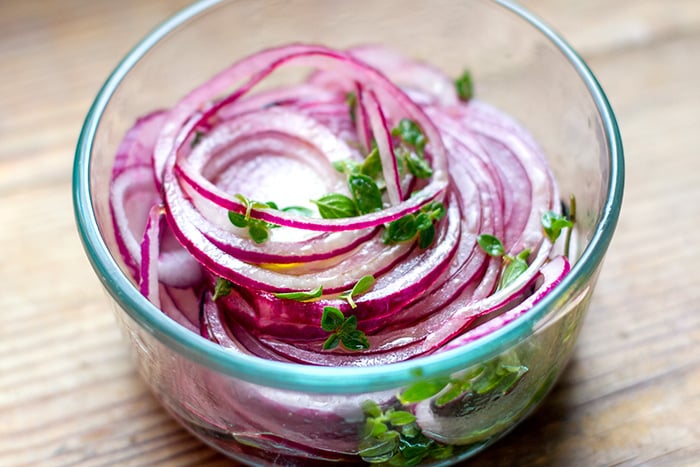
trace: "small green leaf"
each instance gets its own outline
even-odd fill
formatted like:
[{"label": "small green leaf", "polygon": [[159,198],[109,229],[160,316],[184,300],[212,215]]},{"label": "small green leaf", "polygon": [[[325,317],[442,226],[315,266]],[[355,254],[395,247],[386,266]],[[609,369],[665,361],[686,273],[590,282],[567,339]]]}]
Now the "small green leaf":
[{"label": "small green leaf", "polygon": [[489,234],[483,234],[478,237],[478,243],[481,248],[490,256],[499,257],[504,255],[505,251],[503,246],[500,240],[494,236]]},{"label": "small green leaf", "polygon": [[415,215],[409,214],[390,223],[383,233],[383,241],[387,244],[392,244],[411,240],[417,235],[417,227]]},{"label": "small green leaf", "polygon": [[415,382],[408,387],[397,397],[400,402],[405,405],[425,400],[435,395],[443,389],[449,384],[449,378],[436,378]]},{"label": "small green leaf", "polygon": [[232,290],[232,283],[226,279],[219,277],[215,283],[214,293],[212,299],[215,301],[222,297],[226,296],[230,294]]},{"label": "small green leaf", "polygon": [[502,273],[499,284],[499,289],[503,289],[513,282],[528,269],[527,259],[531,250],[526,249],[514,258],[510,258]]},{"label": "small green leaf", "polygon": [[348,317],[347,317],[341,325],[339,331],[342,333],[348,333],[348,334],[357,329],[357,317],[353,315]]},{"label": "small green leaf", "polygon": [[313,216],[313,212],[311,209],[301,206],[289,206],[282,209],[281,210],[281,211],[290,213],[303,216],[309,217]]},{"label": "small green leaf", "polygon": [[228,217],[231,223],[235,226],[241,228],[247,227],[248,225],[248,221],[243,214],[239,214],[239,213],[233,211],[229,211],[228,213]]},{"label": "small green leaf", "polygon": [[362,294],[370,290],[373,286],[375,282],[375,278],[371,275],[365,275],[356,283],[351,292],[353,296],[357,296]]},{"label": "small green leaf", "polygon": [[470,386],[470,382],[453,381],[448,387],[435,401],[435,405],[439,407],[444,405],[456,399],[461,395],[468,390]]},{"label": "small green leaf", "polygon": [[195,130],[195,132],[190,144],[190,148],[194,148],[195,146],[199,144],[205,133],[199,130]]},{"label": "small green leaf", "polygon": [[376,418],[381,416],[381,410],[379,406],[375,401],[369,399],[362,402],[362,407],[363,411],[367,416]]},{"label": "small green leaf", "polygon": [[336,307],[326,306],[323,311],[321,321],[321,326],[323,330],[329,332],[333,332],[339,329],[345,323],[345,318],[342,312]]},{"label": "small green leaf", "polygon": [[419,230],[419,240],[418,242],[419,248],[424,249],[429,247],[433,243],[435,236],[435,228],[432,222],[427,229],[423,229]]},{"label": "small green leaf", "polygon": [[350,291],[343,292],[339,297],[347,300],[350,305],[353,309],[357,307],[354,301],[354,297],[362,294],[369,290],[374,284],[375,280],[372,275],[366,275],[361,278],[353,287]]},{"label": "small green leaf", "polygon": [[426,230],[433,225],[433,221],[430,216],[430,215],[424,212],[420,212],[415,216],[416,226],[417,230]]},{"label": "small green leaf", "polygon": [[415,148],[418,154],[422,155],[425,146],[427,142],[426,138],[419,126],[412,120],[405,118],[399,121],[399,125],[391,131],[392,135],[399,137],[403,142],[412,146]]},{"label": "small green leaf", "polygon": [[416,465],[423,459],[428,456],[433,445],[434,441],[423,435],[413,438],[401,438],[399,446],[399,449],[401,453],[406,460],[406,462],[402,463],[403,466]]},{"label": "small green leaf", "polygon": [[341,341],[344,347],[348,350],[356,351],[369,349],[370,345],[369,341],[364,332],[354,329],[347,333],[341,333],[340,336]]},{"label": "small green leaf", "polygon": [[405,159],[408,170],[415,176],[418,178],[427,178],[432,177],[433,171],[429,163],[420,154],[410,151],[406,153]]},{"label": "small green leaf", "polygon": [[573,226],[573,224],[569,219],[564,216],[551,211],[548,211],[543,214],[541,221],[544,231],[549,240],[553,243],[557,240],[560,235],[563,228],[569,228]]},{"label": "small green leaf", "polygon": [[349,107],[349,112],[351,120],[354,124],[355,120],[355,111],[357,103],[357,96],[355,92],[351,91],[346,94],[345,99],[345,100]]},{"label": "small green leaf", "polygon": [[268,225],[264,222],[251,219],[248,226],[248,231],[250,236],[254,242],[259,244],[263,243],[269,238]]},{"label": "small green leaf", "polygon": [[277,204],[273,201],[269,201],[262,203],[262,204],[270,208],[275,210],[279,210],[279,208]]},{"label": "small green leaf", "polygon": [[399,440],[399,433],[395,431],[387,431],[362,443],[358,453],[362,458],[364,460],[371,463],[377,463],[386,461],[390,459],[398,448]]},{"label": "small green leaf", "polygon": [[360,174],[352,174],[348,176],[348,184],[353,198],[360,214],[365,214],[382,210],[383,206],[382,197],[381,193],[376,183],[368,176]]},{"label": "small green leaf", "polygon": [[409,424],[414,422],[417,418],[412,413],[405,411],[392,411],[387,413],[387,417],[390,423],[395,426],[400,426]]},{"label": "small green leaf", "polygon": [[473,82],[471,74],[468,70],[465,70],[460,77],[455,80],[455,84],[458,96],[460,100],[464,101],[468,101],[473,97],[474,91]]},{"label": "small green leaf", "polygon": [[357,207],[352,199],[344,195],[335,193],[331,193],[323,196],[317,200],[312,200],[313,203],[317,205],[319,212],[323,218],[327,219],[353,217],[358,215]]},{"label": "small green leaf", "polygon": [[324,287],[320,286],[316,288],[308,291],[291,292],[275,293],[275,297],[283,299],[288,299],[303,302],[312,300],[318,298],[322,295]]},{"label": "small green leaf", "polygon": [[450,459],[453,455],[453,445],[445,445],[436,443],[430,453],[431,457],[437,460]]},{"label": "small green leaf", "polygon": [[389,430],[386,424],[374,418],[367,418],[367,425],[365,429],[366,436],[374,437],[378,437]]},{"label": "small green leaf", "polygon": [[332,163],[333,167],[340,173],[350,174],[359,173],[361,166],[356,161],[349,159],[343,159],[345,160],[336,161]]},{"label": "small green leaf", "polygon": [[366,175],[371,178],[376,178],[382,171],[382,165],[380,155],[377,147],[374,147],[370,153],[367,156],[363,162],[360,170],[362,174]]},{"label": "small green leaf", "polygon": [[338,335],[334,333],[329,336],[325,341],[323,345],[323,350],[330,350],[335,348],[339,345],[340,339]]},{"label": "small green leaf", "polygon": [[438,221],[445,217],[446,212],[446,208],[442,202],[433,202],[421,208],[421,211],[427,213],[433,221]]}]

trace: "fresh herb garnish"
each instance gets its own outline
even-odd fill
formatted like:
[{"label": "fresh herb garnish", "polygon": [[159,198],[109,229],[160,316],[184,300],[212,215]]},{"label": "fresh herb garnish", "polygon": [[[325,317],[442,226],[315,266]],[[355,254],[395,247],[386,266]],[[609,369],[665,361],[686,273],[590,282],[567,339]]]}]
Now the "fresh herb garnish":
[{"label": "fresh herb garnish", "polygon": [[508,256],[509,255],[504,256],[504,260],[507,264],[502,273],[499,284],[499,289],[503,289],[514,281],[527,270],[528,266],[527,259],[530,253],[530,249],[525,249],[514,257]]},{"label": "fresh herb garnish", "polygon": [[383,233],[382,238],[385,244],[393,244],[413,240],[418,234],[418,241],[420,249],[425,249],[433,242],[435,235],[435,228],[434,223],[438,221],[444,217],[446,211],[443,203],[439,202],[432,202],[421,208],[419,212],[406,215],[388,224]]},{"label": "fresh herb garnish", "polygon": [[366,292],[371,289],[375,282],[374,276],[370,275],[365,275],[355,284],[351,290],[341,293],[339,297],[345,299],[353,309],[357,307],[356,303],[354,301],[354,297],[358,296]]},{"label": "fresh herb garnish", "polygon": [[416,416],[410,412],[391,407],[383,411],[374,401],[366,401],[363,405],[365,420],[364,437],[360,444],[359,454],[364,461],[371,463],[380,463],[393,466],[413,466],[418,464],[424,459],[431,457],[435,459],[443,459],[452,456],[452,447],[437,442],[425,436],[416,422]]},{"label": "fresh herb garnish", "polygon": [[359,168],[360,172],[365,175],[371,178],[375,178],[382,173],[382,165],[380,156],[378,148],[374,145],[373,147],[369,154],[368,154]]},{"label": "fresh herb garnish", "polygon": [[418,125],[410,119],[405,118],[399,121],[399,125],[392,130],[392,135],[397,137],[404,143],[415,150],[396,151],[399,156],[399,161],[403,163],[413,175],[419,178],[429,178],[433,173],[431,166],[424,158],[424,149],[427,142],[427,139]]},{"label": "fresh herb garnish", "polygon": [[431,177],[433,173],[432,168],[422,155],[418,153],[410,151],[407,151],[404,157],[404,159],[406,166],[411,173],[418,178],[427,178]]},{"label": "fresh herb garnish", "polygon": [[541,221],[544,233],[550,241],[550,242],[555,243],[564,228],[569,228],[573,226],[573,222],[564,215],[556,213],[552,211],[547,211],[542,216]]},{"label": "fresh herb garnish", "polygon": [[321,217],[328,219],[339,218],[353,217],[358,215],[358,211],[354,201],[350,198],[342,194],[332,193],[323,196],[317,200],[310,201],[317,206]]},{"label": "fresh herb garnish", "polygon": [[308,291],[288,292],[274,293],[275,297],[283,299],[288,299],[303,302],[311,301],[322,296],[324,287],[320,286],[316,288]]},{"label": "fresh herb garnish", "polygon": [[382,210],[383,206],[382,195],[375,181],[367,175],[359,174],[352,174],[348,176],[348,183],[351,193],[356,205],[357,209],[360,214],[365,214]]},{"label": "fresh herb garnish", "polygon": [[505,251],[503,246],[500,240],[496,237],[492,235],[488,234],[483,234],[478,237],[478,243],[481,248],[490,256],[496,257],[500,257],[504,255]]},{"label": "fresh herb garnish", "polygon": [[460,77],[455,80],[455,85],[459,99],[463,101],[467,101],[471,99],[474,95],[474,91],[473,82],[471,74],[468,70],[465,70]]},{"label": "fresh herb garnish", "polygon": [[400,140],[414,148],[418,154],[423,155],[424,148],[427,142],[426,138],[419,126],[414,121],[403,117],[399,122],[398,126],[391,131],[392,136],[397,136]]},{"label": "fresh herb garnish", "polygon": [[203,137],[205,133],[204,132],[199,130],[195,130],[195,132],[190,144],[190,148],[194,148],[200,142]]},{"label": "fresh herb garnish", "polygon": [[501,241],[495,236],[488,234],[482,234],[478,237],[477,241],[482,250],[492,257],[501,257],[504,265],[499,281],[498,290],[503,289],[514,281],[527,270],[528,266],[527,259],[530,254],[530,249],[525,249],[515,256],[506,254],[505,249]]},{"label": "fresh herb garnish", "polygon": [[344,159],[342,160],[334,161],[332,164],[336,171],[347,174],[360,173],[361,164],[351,159]]},{"label": "fresh herb garnish", "polygon": [[252,209],[278,209],[276,203],[272,202],[261,202],[252,200],[241,194],[234,195],[245,206],[245,215],[234,211],[228,211],[228,218],[233,225],[240,228],[248,228],[248,232],[252,240],[259,244],[265,242],[269,237],[269,228],[279,227],[275,224],[268,223],[262,220],[256,219],[251,217]]},{"label": "fresh herb garnish", "polygon": [[346,349],[352,351],[367,350],[370,345],[365,333],[357,329],[357,319],[354,315],[346,318],[340,310],[336,307],[326,306],[324,308],[321,320],[321,326],[323,330],[332,333],[323,344],[323,350],[335,349],[340,343]]},{"label": "fresh herb garnish", "polygon": [[352,123],[356,122],[355,112],[357,104],[357,96],[354,91],[350,91],[345,95],[345,100],[349,107],[349,113]]},{"label": "fresh herb garnish", "polygon": [[214,293],[211,299],[215,301],[220,298],[228,295],[231,293],[233,284],[228,280],[220,277],[215,281]]}]

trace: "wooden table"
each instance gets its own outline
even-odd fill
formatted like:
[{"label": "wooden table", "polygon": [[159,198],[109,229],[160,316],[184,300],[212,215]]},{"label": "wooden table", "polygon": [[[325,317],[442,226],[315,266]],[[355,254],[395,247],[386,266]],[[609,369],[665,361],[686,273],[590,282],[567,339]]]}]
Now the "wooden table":
[{"label": "wooden table", "polygon": [[[700,2],[696,0],[585,0],[529,0],[523,3],[558,29],[586,59],[604,86],[620,121],[627,157],[627,188],[623,211],[573,362],[543,407],[509,436],[475,459],[472,465],[565,466],[700,465],[700,135]],[[106,303],[106,299],[84,255],[74,225],[70,193],[72,156],[82,120],[102,81],[125,53],[156,24],[185,5],[186,0],[54,1],[3,0],[0,4],[0,380],[0,465],[225,465],[227,460],[190,436],[165,414],[138,378]]]}]

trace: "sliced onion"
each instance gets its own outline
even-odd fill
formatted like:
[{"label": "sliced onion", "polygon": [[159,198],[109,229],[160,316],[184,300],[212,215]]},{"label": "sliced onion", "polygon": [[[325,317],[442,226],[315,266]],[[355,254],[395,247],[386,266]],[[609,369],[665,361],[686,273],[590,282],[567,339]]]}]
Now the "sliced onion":
[{"label": "sliced onion", "polygon": [[[461,103],[449,78],[436,69],[375,45],[342,51],[319,46],[298,44],[267,49],[233,64],[185,96],[171,110],[155,112],[137,121],[120,145],[113,171],[110,205],[119,252],[142,292],[176,321],[233,352],[282,361],[319,365],[358,366],[392,363],[458,347],[502,328],[528,311],[554,288],[569,270],[567,259],[556,256],[540,225],[543,212],[560,209],[556,183],[539,146],[519,124],[496,109],[475,99]],[[347,160],[361,164],[375,144],[382,164],[383,210],[332,220],[283,209],[292,204],[314,209],[311,201],[331,192],[351,197],[346,175],[333,166]],[[426,248],[419,248],[415,239],[388,245],[382,234],[390,223],[422,212],[433,203],[444,203],[446,216],[435,221],[435,240]],[[321,349],[328,335],[319,324],[325,308],[331,306],[357,319],[358,329],[366,333],[371,348],[361,352]],[[401,168],[402,141],[391,134],[402,119],[412,119],[428,141],[423,151],[433,176],[418,180]],[[529,249],[528,269],[507,287],[498,288],[504,260],[487,256],[476,243],[482,233],[500,238],[510,256]],[[303,82],[258,90],[270,75],[301,67],[312,70]],[[258,244],[246,226],[236,227],[229,217],[237,214],[268,229],[268,239]],[[322,286],[322,297],[305,303],[278,297],[276,293],[309,291]],[[372,288],[349,301],[344,296],[366,274],[375,278]],[[212,300],[214,286],[221,278],[231,282],[231,294]],[[355,92],[354,109],[346,101],[349,92]],[[275,200],[280,209],[258,204]],[[249,210],[245,198],[258,202]]]}]

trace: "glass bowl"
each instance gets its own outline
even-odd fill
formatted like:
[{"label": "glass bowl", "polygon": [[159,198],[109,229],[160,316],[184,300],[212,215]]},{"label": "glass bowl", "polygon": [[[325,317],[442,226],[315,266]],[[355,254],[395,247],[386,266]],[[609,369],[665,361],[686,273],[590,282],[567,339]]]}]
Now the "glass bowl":
[{"label": "glass bowl", "polygon": [[[572,352],[620,211],[623,186],[623,155],[619,132],[611,108],[593,74],[561,37],[523,8],[506,2],[478,0],[407,2],[277,1],[240,0],[229,2],[204,1],[190,6],[158,27],[122,60],[101,89],[88,114],[78,142],[73,175],[74,204],[78,228],[91,264],[111,297],[118,322],[135,355],[140,374],[170,414],[203,441],[236,460],[251,465],[320,465],[333,462],[353,464],[389,462],[393,465],[449,465],[461,461],[496,441],[532,412],[555,383]],[[556,289],[524,316],[489,335],[457,349],[395,364],[370,367],[319,367],[275,362],[229,352],[170,320],[140,294],[117,259],[118,249],[112,231],[108,202],[110,174],[117,146],[125,132],[138,117],[156,109],[172,106],[185,93],[237,59],[264,48],[290,42],[318,43],[340,48],[367,43],[385,44],[413,58],[429,62],[455,77],[467,65],[472,72],[479,97],[517,118],[537,139],[549,159],[563,193],[577,194],[576,252],[571,272]],[[429,411],[434,422],[418,433],[367,438],[362,432],[370,417],[376,421],[402,409],[395,396],[408,388],[420,391],[447,379],[470,382],[472,389],[455,404],[440,404],[428,390],[413,407]],[[517,382],[499,390],[476,390],[480,374],[505,368],[517,375]]]}]

